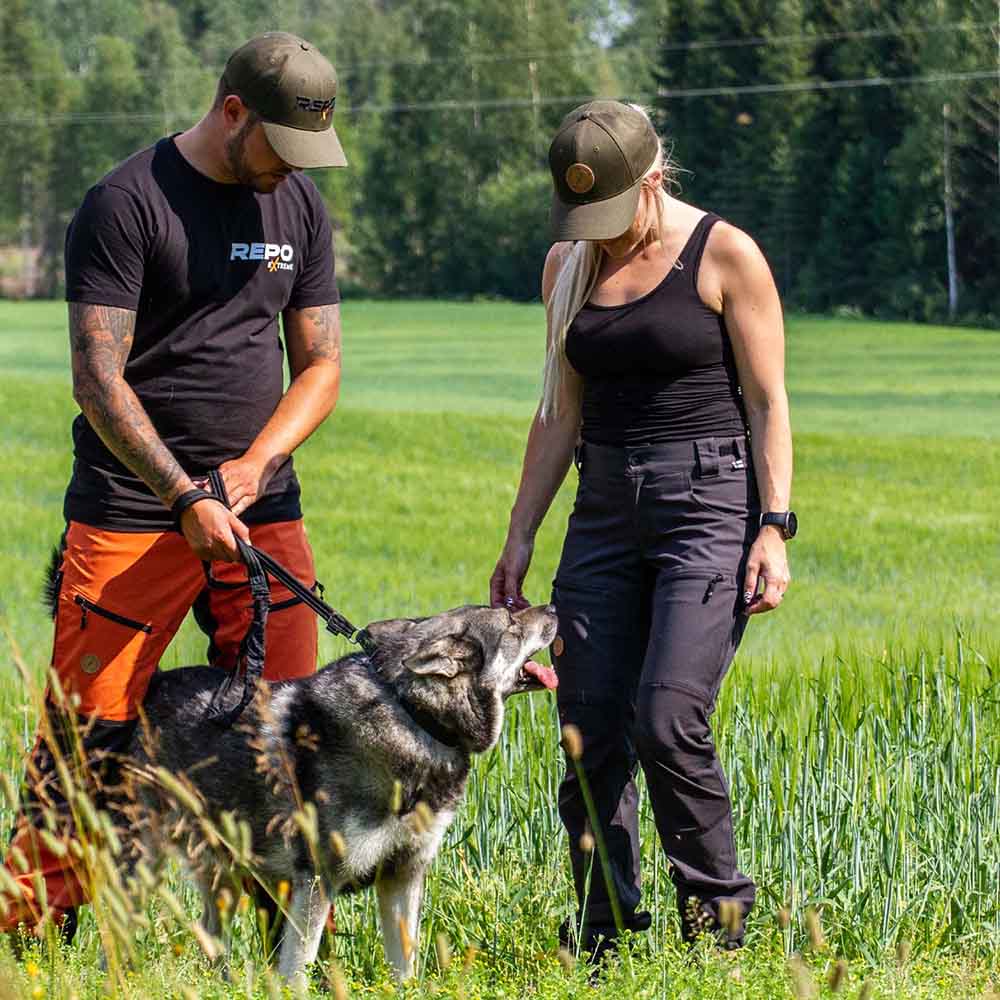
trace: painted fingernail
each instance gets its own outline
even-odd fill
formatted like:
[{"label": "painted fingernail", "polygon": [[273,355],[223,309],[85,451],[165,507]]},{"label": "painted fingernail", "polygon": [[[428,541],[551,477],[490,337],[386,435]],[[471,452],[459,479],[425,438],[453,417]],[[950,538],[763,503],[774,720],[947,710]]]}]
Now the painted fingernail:
[{"label": "painted fingernail", "polygon": [[744,603],[748,604],[751,602],[753,595],[752,591],[748,590],[744,592],[743,597]]}]

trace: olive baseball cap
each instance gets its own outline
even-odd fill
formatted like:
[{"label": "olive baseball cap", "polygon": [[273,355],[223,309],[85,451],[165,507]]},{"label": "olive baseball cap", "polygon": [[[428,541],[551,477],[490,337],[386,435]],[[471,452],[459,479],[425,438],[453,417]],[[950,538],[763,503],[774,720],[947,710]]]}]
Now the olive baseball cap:
[{"label": "olive baseball cap", "polygon": [[332,118],[337,92],[337,80],[333,66],[309,43],[294,35],[282,32],[270,32],[255,37],[234,52],[227,62],[223,75],[226,86],[261,117],[266,136],[275,152],[290,165],[298,168],[346,166],[347,162],[339,140],[332,126]]},{"label": "olive baseball cap", "polygon": [[613,239],[627,230],[635,217],[639,201],[641,180],[654,161],[659,150],[659,140],[647,116],[634,107],[613,100],[596,100],[576,108],[564,118],[549,148],[549,162],[555,188],[550,218],[553,241],[596,240]]}]

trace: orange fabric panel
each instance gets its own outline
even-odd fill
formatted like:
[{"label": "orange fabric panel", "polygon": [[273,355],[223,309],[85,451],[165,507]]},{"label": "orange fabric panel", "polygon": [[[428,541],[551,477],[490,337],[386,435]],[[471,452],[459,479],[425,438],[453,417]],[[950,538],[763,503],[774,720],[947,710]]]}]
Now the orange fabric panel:
[{"label": "orange fabric panel", "polygon": [[67,694],[74,693],[80,697],[79,712],[118,722],[133,718],[162,655],[205,581],[202,567],[183,538],[174,532],[136,533],[112,532],[73,522],[69,528],[57,614],[53,666]]}]

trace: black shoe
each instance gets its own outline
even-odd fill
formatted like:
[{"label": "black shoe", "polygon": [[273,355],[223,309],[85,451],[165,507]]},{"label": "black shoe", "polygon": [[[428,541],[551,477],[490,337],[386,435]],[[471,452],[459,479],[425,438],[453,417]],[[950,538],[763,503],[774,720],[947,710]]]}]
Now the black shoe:
[{"label": "black shoe", "polygon": [[[587,954],[587,963],[597,967],[608,953],[617,950],[618,933],[614,924],[584,924],[581,932],[579,921],[572,918],[566,918],[560,926],[558,934],[560,945],[573,953],[578,943],[580,955]],[[623,920],[624,929],[634,932],[647,931],[651,925],[651,914],[647,911],[639,911],[628,915]]]},{"label": "black shoe", "polygon": [[[38,938],[28,930],[26,925],[22,924],[6,933],[15,959],[19,961],[23,961],[30,948],[38,943]],[[57,934],[60,942],[67,945],[73,941],[78,927],[78,915],[75,907],[71,907],[64,912],[62,919],[56,928]]]},{"label": "black shoe", "polygon": [[76,907],[71,907],[65,911],[63,918],[59,926],[59,935],[63,943],[67,945],[71,944],[74,939],[78,929],[78,912]]},{"label": "black shoe", "polygon": [[738,936],[731,936],[728,929],[721,925],[713,910],[692,897],[682,913],[681,922],[681,932],[683,941],[693,950],[701,941],[707,941],[716,949],[727,952],[737,950],[743,947],[745,929],[741,919],[738,929]]}]

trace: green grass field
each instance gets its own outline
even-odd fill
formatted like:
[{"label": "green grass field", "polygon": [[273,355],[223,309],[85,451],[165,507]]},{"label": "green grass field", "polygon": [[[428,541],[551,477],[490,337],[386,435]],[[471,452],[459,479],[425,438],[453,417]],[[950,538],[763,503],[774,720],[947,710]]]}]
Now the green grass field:
[{"label": "green grass field", "polygon": [[[561,768],[552,698],[540,694],[512,709],[500,747],[478,763],[468,797],[428,882],[421,950],[424,979],[406,995],[488,997],[783,997],[799,995],[785,960],[801,950],[816,981],[825,983],[836,956],[849,962],[847,996],[869,979],[875,997],[978,997],[1000,987],[1000,708],[994,688],[1000,656],[1000,612],[992,593],[998,562],[1000,333],[793,316],[788,325],[788,379],[796,444],[794,500],[802,528],[790,550],[794,583],[779,612],[753,620],[720,701],[714,727],[733,787],[741,860],[761,888],[745,951],[736,963],[708,955],[693,964],[679,944],[670,886],[648,814],[645,818],[646,893],[655,926],[592,988],[583,969],[568,974],[555,958],[556,927],[572,906],[554,794]],[[328,598],[357,622],[483,601],[516,486],[523,442],[538,390],[544,332],[541,307],[508,304],[350,303],[344,307],[345,377],[338,412],[297,455],[308,526]],[[0,307],[0,398],[6,474],[0,491],[5,575],[0,612],[8,638],[0,669],[0,768],[18,774],[36,712],[12,664],[16,648],[41,680],[50,654],[51,630],[38,598],[42,566],[61,529],[61,498],[69,470],[68,426],[72,416],[63,305],[2,303]],[[231,985],[210,973],[194,940],[156,909],[135,942],[140,959],[127,995],[270,996],[254,934],[237,920]],[[101,996],[97,926],[87,917],[73,949],[35,955],[37,969],[0,958],[14,995]],[[380,953],[373,900],[364,895],[339,905],[336,952],[353,996],[394,995]],[[540,533],[526,593],[546,600],[571,499],[568,482]],[[164,667],[202,660],[204,639],[188,624],[168,652]],[[474,943],[480,952],[469,968],[439,969],[433,944],[445,932],[458,955]],[[810,949],[802,920],[807,905],[820,908],[826,947]],[[779,930],[774,912],[789,904],[793,923]],[[345,648],[324,638],[327,657]]]}]

